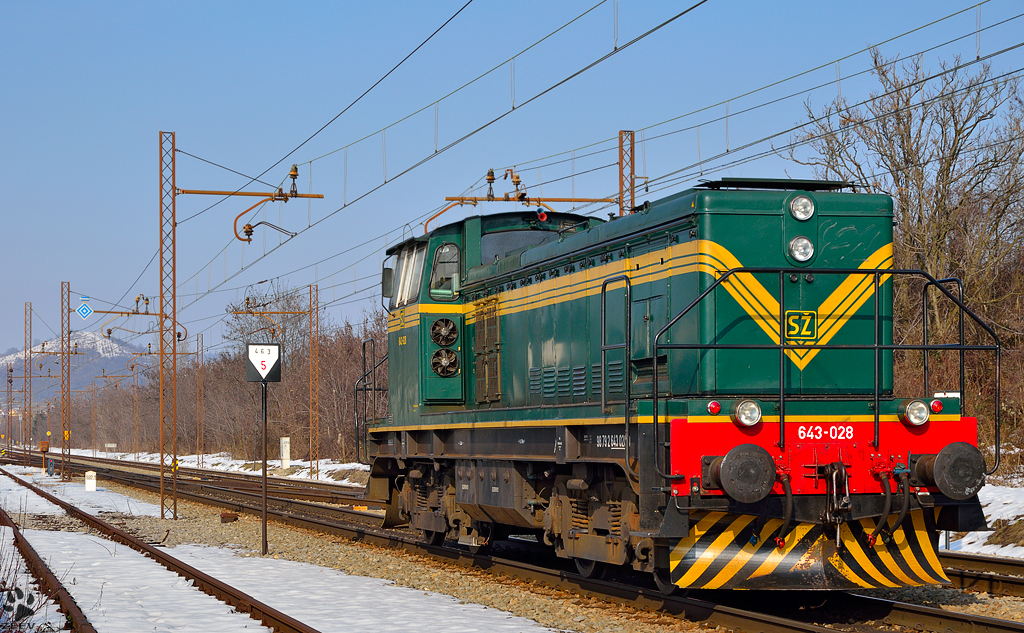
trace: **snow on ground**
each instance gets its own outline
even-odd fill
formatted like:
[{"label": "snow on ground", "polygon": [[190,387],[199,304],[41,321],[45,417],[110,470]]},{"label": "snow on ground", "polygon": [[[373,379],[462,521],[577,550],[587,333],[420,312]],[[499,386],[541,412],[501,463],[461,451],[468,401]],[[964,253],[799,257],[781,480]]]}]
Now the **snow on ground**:
[{"label": "snow on ground", "polygon": [[[262,472],[262,461],[232,459],[228,453],[217,453],[203,455],[203,468],[233,472],[243,472],[251,474]],[[334,480],[341,484],[361,486],[364,484],[345,479],[342,474],[346,471],[369,471],[369,466],[358,463],[335,462],[334,460],[318,460],[319,479],[326,481]],[[133,453],[96,451],[88,449],[72,449],[70,453],[81,456],[153,463],[159,463],[159,453]],[[287,478],[309,479],[311,462],[302,460],[291,460]],[[197,455],[178,456],[178,461],[181,467],[198,468],[199,459]],[[268,469],[280,469],[282,465],[281,460],[268,460]]]},{"label": "snow on ground", "polygon": [[99,633],[137,633],[141,631],[223,633],[262,631],[269,633],[269,629],[217,599],[202,592],[180,576],[130,548],[96,536],[77,532],[63,532],[24,530],[23,534],[65,586],[89,621]]},{"label": "snow on ground", "polygon": [[[384,633],[408,630],[411,620],[423,633],[526,632],[551,632],[534,621],[444,595],[395,586],[390,581],[346,574],[335,570],[292,561],[238,556],[233,549],[187,545],[168,550],[171,555],[324,632]],[[198,591],[178,576],[128,547],[85,533],[24,530],[27,539],[51,567],[100,633],[200,631],[204,633],[268,630],[243,614],[235,614],[223,603]],[[7,470],[40,485],[53,485],[61,497],[80,506],[87,503],[94,511],[131,509],[137,515],[151,506],[112,492],[85,492],[83,483],[60,483],[57,477],[42,476],[39,469],[6,465]],[[14,482],[0,476],[0,503],[15,510],[42,514],[47,507],[61,511],[46,501],[37,504],[29,497],[14,494]]]},{"label": "snow on ground", "polygon": [[[997,520],[1004,519],[1014,523],[1024,519],[1024,488],[985,485],[979,493],[979,498],[990,526]],[[1024,558],[1024,547],[1012,545],[986,544],[991,532],[970,532],[960,539],[950,544],[950,550],[981,554]]]},{"label": "snow on ground", "polygon": [[0,527],[0,583],[5,589],[0,592],[0,631],[23,630],[29,631],[40,630],[61,630],[66,619],[57,609],[56,604],[40,594],[27,571],[24,561],[14,544],[13,531],[7,527]]},{"label": "snow on ground", "polygon": [[[17,521],[17,516],[25,514],[37,514],[58,515],[65,514],[62,509],[21,485],[7,477],[0,475],[0,506]],[[26,478],[27,471],[33,471],[38,474],[40,470],[17,466],[8,466],[2,468],[8,472]]]},{"label": "snow on ground", "polygon": [[[98,482],[96,492],[86,492],[82,483],[70,482],[61,482],[59,476],[49,476],[38,468],[7,465],[3,469],[43,489],[50,494],[77,507],[90,514],[95,515],[104,512],[117,512],[130,515],[160,516],[160,506],[144,502],[110,491]],[[17,484],[5,477],[0,477],[0,503],[8,513],[51,514],[64,514],[61,509],[24,488],[19,492],[14,488]],[[3,487],[11,488],[9,496]],[[23,509],[24,506],[31,506],[38,509]]]},{"label": "snow on ground", "polygon": [[551,631],[531,620],[477,604],[461,603],[457,598],[393,585],[390,581],[346,574],[335,570],[292,561],[250,557],[236,557],[231,549],[189,545],[182,545],[169,550],[173,556],[238,588],[259,600],[325,633],[383,633],[408,631],[413,621],[416,631],[423,633],[449,633]]}]

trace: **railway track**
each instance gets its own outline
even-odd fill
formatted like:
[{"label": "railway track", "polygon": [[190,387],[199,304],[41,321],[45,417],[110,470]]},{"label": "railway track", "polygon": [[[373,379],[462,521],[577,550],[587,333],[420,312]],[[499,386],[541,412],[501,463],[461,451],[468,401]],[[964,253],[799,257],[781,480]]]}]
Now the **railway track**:
[{"label": "railway track", "polygon": [[[81,521],[109,539],[127,546],[156,561],[169,570],[191,581],[195,587],[231,606],[237,611],[246,614],[278,633],[319,633],[318,631],[239,590],[171,556],[159,548],[149,544],[108,523],[81,510],[76,507],[5,471],[0,471],[6,476],[64,510],[68,515]],[[84,615],[50,571],[44,570],[43,577],[48,573],[47,585],[54,591],[62,607],[62,611],[83,624],[77,629],[85,633],[94,633],[95,629],[89,625]],[[45,563],[33,551],[26,558],[27,563],[33,553],[37,569],[40,564],[45,569]],[[72,611],[65,611],[65,601],[61,599],[61,591],[70,602],[68,607]],[[4,513],[6,519],[13,527],[13,521]]]},{"label": "railway track", "polygon": [[[362,499],[362,488],[315,480],[268,476],[268,492],[275,496],[322,503],[337,504],[368,503]],[[238,489],[259,491],[261,487],[261,478],[258,473],[253,475],[185,467],[178,467],[178,482],[201,481]],[[123,460],[75,455],[71,457],[72,464],[100,467],[149,473],[159,473],[159,464],[143,462],[127,462]],[[43,465],[43,453],[31,453],[30,457],[32,465]]]},{"label": "railway track", "polygon": [[29,572],[37,582],[42,595],[50,597],[56,601],[65,617],[70,628],[77,633],[97,633],[95,628],[91,625],[79,606],[57,577],[42,558],[23,535],[17,525],[4,510],[0,507],[0,525],[11,528],[15,546],[24,561]]},{"label": "railway track", "polygon": [[[794,613],[786,600],[779,600],[779,594],[769,592],[767,597],[758,597],[756,592],[744,592],[744,605],[758,603],[753,610],[730,605],[736,596],[727,592],[706,594],[702,598],[667,596],[655,590],[632,583],[582,578],[574,573],[496,556],[474,556],[460,549],[424,544],[415,534],[378,528],[381,515],[281,497],[272,498],[268,513],[276,521],[303,528],[333,534],[379,546],[398,549],[467,567],[473,567],[644,609],[657,611],[712,626],[745,631],[822,633],[835,630],[821,624],[833,621],[848,625],[849,614],[879,626],[897,626],[938,633],[1024,633],[1024,626],[1020,623],[847,593],[832,594],[815,608]],[[179,495],[191,500],[237,511],[260,514],[260,502],[258,493],[215,485],[204,477],[183,483],[179,479]],[[104,477],[127,485],[155,491],[160,483],[151,475],[117,472],[112,466],[104,466]],[[950,579],[961,578],[963,583],[975,582],[970,588],[982,589],[973,575],[983,573],[962,568],[962,577],[953,572]],[[970,566],[975,557],[953,555],[944,557],[944,564]],[[997,559],[1003,565],[999,570],[1011,571],[1011,562]]]},{"label": "railway track", "polygon": [[[1024,561],[988,556],[981,556],[946,552],[939,555],[947,575],[957,588],[973,591],[980,591],[1003,596],[1024,597]],[[337,505],[372,506],[375,502],[364,500],[360,489],[331,483],[273,477],[267,494],[279,499],[289,499]],[[180,482],[202,482],[204,486],[216,485],[242,493],[247,491],[258,496],[260,489],[259,476],[240,473],[219,473],[215,471],[187,468],[179,470]],[[158,465],[143,463],[126,463],[122,460],[75,456],[73,462],[105,468],[104,475],[117,479],[126,466],[154,474],[159,469]],[[362,522],[372,524],[377,518],[372,514],[363,516]],[[141,481],[137,484],[124,481],[128,485],[145,485]],[[42,455],[37,453],[36,458],[41,462]]]},{"label": "railway track", "polygon": [[998,595],[1024,597],[1024,562],[1000,557],[973,555],[951,552],[939,552],[939,559],[947,575],[956,587],[967,590],[982,591]]}]

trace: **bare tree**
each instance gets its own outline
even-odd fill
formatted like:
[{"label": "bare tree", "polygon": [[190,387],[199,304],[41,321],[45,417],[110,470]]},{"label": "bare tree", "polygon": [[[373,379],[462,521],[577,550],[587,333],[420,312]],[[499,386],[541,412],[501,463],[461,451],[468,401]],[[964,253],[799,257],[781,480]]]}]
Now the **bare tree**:
[{"label": "bare tree", "polygon": [[[793,161],[814,167],[817,177],[855,182],[864,190],[892,194],[895,207],[895,262],[898,267],[923,269],[938,278],[957,277],[963,281],[972,303],[1013,338],[1022,333],[1019,311],[1011,309],[1024,293],[1024,278],[1019,273],[1019,264],[1024,263],[1024,135],[1022,131],[1024,109],[1016,76],[995,76],[988,64],[961,64],[959,58],[930,75],[919,57],[898,63],[873,50],[873,72],[880,86],[863,105],[851,107],[841,96],[817,113],[809,102],[805,105],[809,122],[795,138],[789,154]],[[936,340],[948,338],[956,324],[936,301],[929,315],[929,328],[936,333]],[[897,319],[907,323],[917,318],[917,293],[905,288],[897,292]],[[812,149],[809,158],[796,153],[805,145]]]}]

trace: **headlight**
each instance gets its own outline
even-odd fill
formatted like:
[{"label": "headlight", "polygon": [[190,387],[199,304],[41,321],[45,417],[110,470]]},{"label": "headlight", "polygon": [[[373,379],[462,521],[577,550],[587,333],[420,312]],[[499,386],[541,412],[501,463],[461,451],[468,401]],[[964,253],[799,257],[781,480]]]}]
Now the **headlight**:
[{"label": "headlight", "polygon": [[732,406],[732,414],[733,420],[737,423],[747,427],[752,427],[760,422],[762,415],[760,407],[755,401],[749,400],[742,400]]},{"label": "headlight", "polygon": [[905,400],[900,404],[899,411],[899,416],[903,422],[915,426],[920,426],[924,424],[928,421],[930,413],[928,405],[923,400]]},{"label": "headlight", "polygon": [[800,236],[793,239],[789,245],[789,252],[791,257],[798,262],[806,262],[814,255],[814,247],[808,237]]},{"label": "headlight", "polygon": [[792,199],[789,206],[792,217],[800,221],[805,221],[809,219],[813,216],[815,209],[813,201],[806,196],[800,195]]}]

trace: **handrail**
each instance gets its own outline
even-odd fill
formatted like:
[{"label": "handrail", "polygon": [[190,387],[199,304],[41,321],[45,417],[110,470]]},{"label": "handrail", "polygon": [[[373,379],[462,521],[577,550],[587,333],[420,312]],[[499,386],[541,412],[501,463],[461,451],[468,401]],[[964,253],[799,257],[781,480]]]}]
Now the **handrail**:
[{"label": "handrail", "polygon": [[[362,341],[362,364],[363,374],[354,382],[353,405],[356,427],[356,434],[357,462],[364,464],[369,464],[369,456],[366,447],[366,441],[368,421],[366,392],[370,393],[369,397],[372,401],[372,418],[376,418],[377,407],[376,394],[382,391],[386,392],[387,388],[377,386],[376,373],[378,368],[389,359],[387,354],[377,362],[375,350],[376,340],[371,338]],[[370,369],[367,369],[367,361],[366,349],[368,343],[370,347],[371,363]],[[363,412],[362,418],[360,414],[360,404],[362,404]],[[366,378],[370,378],[368,386]],[[361,398],[360,393],[364,394]]]},{"label": "handrail", "polygon": [[[875,357],[873,394],[874,404],[874,437],[872,444],[877,447],[879,443],[880,353],[884,350],[921,350],[927,357],[927,352],[933,350],[994,351],[996,356],[994,431],[995,441],[995,458],[992,468],[986,471],[986,475],[993,474],[1000,464],[1001,418],[1000,414],[1001,342],[993,329],[963,303],[962,299],[955,296],[939,281],[925,271],[910,269],[838,269],[751,267],[726,270],[707,288],[662,327],[654,337],[652,348],[653,361],[652,397],[655,445],[661,446],[658,377],[658,364],[659,350],[678,349],[745,349],[777,349],[783,358],[787,349],[830,349],[873,350]],[[787,344],[784,329],[784,274],[791,274],[797,269],[802,274],[872,275],[874,280],[874,345],[823,345]],[[780,307],[779,344],[752,345],[660,343],[661,338],[682,318],[729,278],[740,273],[757,274],[778,274],[780,279],[779,303]],[[879,275],[896,276],[900,275],[921,277],[937,288],[960,309],[961,315],[966,314],[992,338],[994,344],[986,345],[945,344],[941,345],[880,344],[878,340],[880,328],[879,295]],[[784,364],[780,363],[780,411],[779,421],[780,429],[779,448],[785,447],[785,399]],[[662,469],[660,453],[656,453],[654,463],[656,473],[667,481],[685,479],[686,475],[671,475]]]},{"label": "handrail", "polygon": [[[607,410],[607,380],[608,376],[607,357],[607,351],[614,349],[624,349],[623,369],[625,433],[624,437],[625,459],[625,467],[629,475],[634,478],[638,478],[639,474],[632,466],[630,462],[630,436],[629,431],[630,409],[630,389],[631,377],[628,373],[631,360],[631,339],[632,329],[631,316],[632,312],[631,289],[631,280],[627,275],[623,274],[604,279],[601,288],[600,316],[601,320],[601,412],[603,416],[611,412]],[[606,314],[607,285],[620,281],[625,282],[625,320],[624,343],[607,345]]]},{"label": "handrail", "polygon": [[[929,281],[922,287],[922,305],[923,343],[928,344],[928,296],[927,289],[934,284]],[[960,394],[961,410],[964,410],[965,395],[965,384],[964,375],[965,361],[963,349],[960,353]],[[959,297],[963,302],[964,293],[962,280],[958,278],[946,278],[937,281],[936,284],[956,283]],[[924,389],[926,394],[931,393],[929,375],[929,358],[925,353],[923,366],[924,376]],[[963,313],[959,312],[959,344],[964,345],[965,335]]]}]

